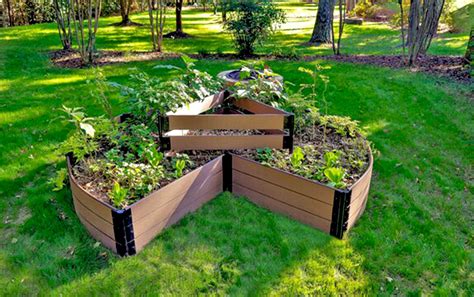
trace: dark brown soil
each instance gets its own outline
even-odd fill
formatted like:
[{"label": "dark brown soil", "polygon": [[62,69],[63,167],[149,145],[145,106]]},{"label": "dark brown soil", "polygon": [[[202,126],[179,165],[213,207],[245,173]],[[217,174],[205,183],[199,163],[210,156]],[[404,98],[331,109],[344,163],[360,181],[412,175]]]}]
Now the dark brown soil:
[{"label": "dark brown soil", "polygon": [[50,55],[52,61],[55,66],[66,68],[84,68],[92,66],[101,66],[111,64],[116,64],[139,61],[162,60],[179,57],[179,54],[154,52],[133,52],[111,51],[100,51],[96,56],[94,63],[91,65],[85,65],[77,51],[69,50],[60,50],[51,52]]},{"label": "dark brown soil", "polygon": [[192,135],[211,136],[238,136],[259,135],[266,135],[271,134],[261,130],[192,130],[188,132],[188,135]]},{"label": "dark brown soil", "polygon": [[[326,132],[326,137],[323,137],[324,133],[322,127],[317,126],[313,129],[308,129],[295,137],[294,146],[302,146],[313,145],[317,150],[318,154],[310,157],[315,160],[314,166],[318,166],[323,159],[324,152],[335,150],[339,150],[354,156],[356,155],[365,162],[363,167],[356,169],[347,165],[347,160],[343,157],[341,161],[346,170],[347,176],[344,180],[348,188],[360,178],[367,168],[369,159],[369,151],[367,142],[361,139],[362,145],[357,145],[350,142],[348,137],[341,136],[329,128]],[[78,163],[73,167],[73,172],[77,181],[82,187],[100,200],[106,203],[110,203],[107,193],[109,189],[103,187],[104,181],[101,177],[93,176],[88,176],[83,168],[84,164]],[[225,151],[219,150],[208,151],[196,150],[182,152],[187,154],[193,162],[193,166],[188,166],[183,172],[184,175],[225,153]],[[231,152],[259,162],[257,151],[252,149],[245,150],[229,150]],[[262,131],[252,130],[241,132],[235,131],[217,130],[207,135],[228,135],[228,133],[246,135],[262,133]],[[161,188],[174,181],[176,179],[162,179],[154,190]],[[285,158],[289,159],[291,155],[287,150],[278,150],[283,154]],[[175,152],[169,152],[165,155],[170,158],[174,156]],[[291,173],[298,174],[292,168],[285,169]]]},{"label": "dark brown soil", "polygon": [[[466,83],[472,83],[472,78],[469,69],[463,67],[463,58],[454,56],[435,56],[431,55],[418,58],[416,66],[408,67],[403,61],[403,57],[399,55],[342,55],[338,56],[332,55],[311,55],[300,57],[296,59],[291,58],[287,60],[296,61],[332,60],[334,61],[373,65],[398,69],[404,68],[414,72],[423,72],[447,78],[456,81]],[[180,57],[179,53],[139,52],[102,51],[98,53],[93,66],[97,66],[138,61],[163,60]],[[49,53],[54,65],[65,68],[81,68],[88,67],[91,65],[84,65],[81,60],[79,54],[75,51],[60,50]],[[219,60],[226,60],[233,61],[242,59],[236,54],[209,54],[201,55],[189,55],[194,58],[201,58]],[[286,60],[281,57],[265,55],[253,55],[251,59],[280,60]]]}]

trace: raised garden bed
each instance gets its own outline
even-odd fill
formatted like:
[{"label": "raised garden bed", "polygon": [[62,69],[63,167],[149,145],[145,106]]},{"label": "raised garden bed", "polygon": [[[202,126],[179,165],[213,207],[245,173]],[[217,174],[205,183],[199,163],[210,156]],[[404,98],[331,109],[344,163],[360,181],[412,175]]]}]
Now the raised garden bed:
[{"label": "raised garden bed", "polygon": [[[229,99],[228,92],[223,92],[208,97],[201,101],[195,102],[174,112],[169,112],[164,120],[164,126],[168,126],[169,130],[161,140],[163,150],[181,151],[186,150],[215,150],[248,149],[265,147],[281,149],[293,149],[294,115],[290,113],[250,99]],[[198,130],[262,130],[264,133],[219,134],[206,133],[199,135],[193,131]],[[216,107],[228,102],[227,113],[205,113]]]},{"label": "raised garden bed", "polygon": [[228,191],[248,197],[254,203],[275,212],[283,214],[338,238],[342,238],[344,233],[350,229],[364,211],[369,192],[373,161],[371,155],[368,168],[361,178],[347,190],[340,190],[281,170],[268,167],[247,158],[234,154],[226,153],[165,186],[122,210],[117,209],[91,195],[78,184],[72,173],[73,158],[68,154],[67,159],[70,181],[76,213],[91,235],[119,255],[132,255],[142,250],[144,246],[164,229],[179,221],[186,214],[194,211],[223,191]]},{"label": "raised garden bed", "polygon": [[[125,88],[125,93],[130,94],[130,114],[114,118],[107,103],[103,107],[109,117],[90,118],[79,108],[62,107],[77,130],[62,144],[67,156],[67,167],[75,209],[81,221],[93,237],[121,256],[137,254],[159,233],[222,192],[227,191],[244,196],[256,204],[309,225],[338,238],[351,228],[364,211],[369,191],[373,162],[369,145],[357,129],[357,123],[349,118],[321,114],[309,102],[313,100],[300,93],[286,101],[274,102],[283,98],[277,82],[264,92],[260,92],[268,83],[262,75],[246,85],[235,84],[235,88],[195,101],[193,96],[203,93],[201,88],[191,88],[182,81],[195,80],[194,76],[184,76],[170,85],[142,75],[135,78],[141,82],[137,89]],[[67,169],[63,169],[55,183],[56,187],[61,187]],[[200,74],[207,81],[206,85],[214,87],[210,75]],[[264,102],[292,111],[299,116],[295,122],[294,114],[271,106]],[[142,84],[155,87],[139,89]],[[302,71],[314,75],[311,70]]]},{"label": "raised garden bed", "polygon": [[[241,69],[235,69],[231,70],[225,71],[219,73],[218,76],[221,79],[225,81],[226,86],[231,86],[237,83],[237,82],[241,82],[245,83],[247,81],[254,79],[259,75],[263,75],[262,71],[256,70],[251,71],[251,72],[248,78],[242,79],[241,78]],[[265,78],[269,80],[278,81],[279,83],[283,83],[283,77],[279,75],[274,75],[276,76],[269,76]]]}]

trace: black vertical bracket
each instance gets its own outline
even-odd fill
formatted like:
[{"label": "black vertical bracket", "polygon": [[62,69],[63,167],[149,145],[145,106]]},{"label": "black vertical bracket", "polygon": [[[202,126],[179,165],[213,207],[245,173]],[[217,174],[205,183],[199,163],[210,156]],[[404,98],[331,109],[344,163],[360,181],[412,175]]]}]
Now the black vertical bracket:
[{"label": "black vertical bracket", "polygon": [[225,152],[222,159],[222,164],[223,184],[223,191],[233,192],[232,191],[232,156],[229,152]]},{"label": "black vertical bracket", "polygon": [[289,113],[285,116],[284,125],[284,130],[288,130],[288,134],[284,136],[283,141],[283,148],[285,149],[289,149],[290,153],[294,152],[293,151],[294,133],[294,115],[293,113]]},{"label": "black vertical bracket", "polygon": [[331,225],[330,230],[330,234],[340,239],[342,239],[344,233],[347,229],[347,225],[349,216],[349,209],[352,191],[335,190],[333,207]]},{"label": "black vertical bracket", "polygon": [[133,225],[131,213],[131,209],[119,210],[112,209],[112,217],[114,229],[114,233],[116,244],[117,253],[121,256],[130,256],[136,254],[136,251],[134,237]]}]

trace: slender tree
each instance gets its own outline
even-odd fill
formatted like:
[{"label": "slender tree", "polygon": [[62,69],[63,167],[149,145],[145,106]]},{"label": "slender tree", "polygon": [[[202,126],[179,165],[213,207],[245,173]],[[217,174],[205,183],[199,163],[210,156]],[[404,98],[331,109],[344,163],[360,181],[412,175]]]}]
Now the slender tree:
[{"label": "slender tree", "polygon": [[405,56],[405,37],[404,20],[404,13],[403,4],[403,0],[398,0],[399,8],[400,6],[401,24],[401,31],[402,47],[403,53],[402,51],[403,60]]},{"label": "slender tree", "polygon": [[464,56],[464,65],[471,65],[473,57],[474,51],[474,26],[472,26],[470,31],[470,35],[467,47],[466,52]]},{"label": "slender tree", "polygon": [[153,0],[149,0],[149,4],[148,7],[150,24],[151,36],[154,51],[160,52],[162,51],[163,35],[163,31],[166,18],[166,12],[167,6],[165,0],[157,0],[157,7],[155,16],[153,11],[154,5]]},{"label": "slender tree", "polygon": [[310,41],[308,42],[317,44],[322,43],[333,43],[333,15],[335,3],[335,0],[320,0],[319,2],[316,20],[315,24]]},{"label": "slender tree", "polygon": [[339,0],[339,28],[337,46],[336,55],[340,55],[340,45],[344,27],[345,15],[345,10],[343,10],[343,6],[342,4],[343,0]]},{"label": "slender tree", "polygon": [[[436,32],[441,14],[444,3],[444,0],[424,0],[422,5],[419,4],[420,0],[413,0],[412,3],[419,10],[414,9],[413,14],[411,8],[410,10],[411,16],[417,19],[413,20],[409,20],[417,25],[409,29],[408,60],[409,65],[413,65],[420,54],[421,55],[425,55]],[[415,21],[419,18],[419,22]]]},{"label": "slender tree", "polygon": [[59,36],[64,50],[70,50],[72,45],[72,41],[71,18],[71,0],[53,0],[53,5],[55,12],[56,19],[58,30]]},{"label": "slender tree", "polygon": [[101,0],[71,0],[71,14],[75,30],[74,31],[78,49],[84,64],[92,64],[94,59],[96,36],[98,28],[101,9]]},{"label": "slender tree", "polygon": [[171,38],[185,38],[190,36],[183,31],[182,14],[183,4],[183,0],[176,0],[175,2],[175,6],[176,26],[176,30],[172,32],[166,34],[164,37]]}]

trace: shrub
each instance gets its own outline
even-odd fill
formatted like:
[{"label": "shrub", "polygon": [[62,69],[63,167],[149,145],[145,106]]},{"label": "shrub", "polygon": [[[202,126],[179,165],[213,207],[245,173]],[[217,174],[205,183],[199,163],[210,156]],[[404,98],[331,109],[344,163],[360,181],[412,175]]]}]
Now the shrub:
[{"label": "shrub", "polygon": [[375,4],[369,3],[371,2],[367,2],[363,1],[365,2],[358,2],[353,11],[355,15],[364,19],[377,19],[378,15],[381,10],[381,7]]},{"label": "shrub", "polygon": [[232,34],[235,46],[241,56],[245,56],[253,54],[256,46],[261,44],[268,38],[270,34],[274,32],[276,25],[285,21],[285,16],[284,12],[276,7],[276,5],[268,0],[244,0],[242,1],[236,2],[231,5],[231,12],[225,25],[225,29]]}]

